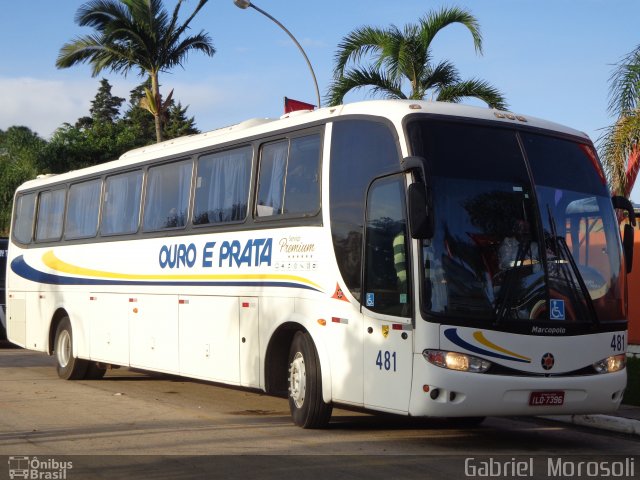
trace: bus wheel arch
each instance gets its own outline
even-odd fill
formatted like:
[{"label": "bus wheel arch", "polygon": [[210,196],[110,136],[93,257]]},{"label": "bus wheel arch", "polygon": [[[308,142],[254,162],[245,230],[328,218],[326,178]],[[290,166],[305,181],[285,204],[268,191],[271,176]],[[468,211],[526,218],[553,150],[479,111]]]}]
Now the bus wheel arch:
[{"label": "bus wheel arch", "polygon": [[55,342],[57,329],[59,325],[64,318],[69,318],[68,312],[62,308],[58,308],[55,312],[50,323],[48,339],[48,347],[47,352],[49,355],[53,355],[55,348]]},{"label": "bus wheel arch", "polygon": [[63,379],[68,380],[72,380],[83,379],[86,375],[89,364],[87,360],[78,358],[75,354],[73,344],[73,331],[70,319],[66,313],[56,323],[53,346],[53,352],[56,358],[58,376]]},{"label": "bus wheel arch", "polygon": [[290,363],[289,354],[295,336],[298,331],[308,334],[314,344],[316,353],[320,362],[321,368],[322,395],[324,402],[330,403],[332,398],[329,356],[323,347],[322,343],[318,341],[310,331],[301,324],[296,322],[287,322],[277,328],[271,336],[266,350],[264,367],[265,389],[267,393],[284,397],[289,397],[289,380],[288,375],[282,375],[288,372]]},{"label": "bus wheel arch", "polygon": [[288,396],[288,386],[287,377],[281,372],[286,372],[288,368],[288,358],[290,346],[297,331],[306,331],[302,325],[290,322],[282,325],[274,332],[269,341],[265,356],[265,391],[270,394],[286,397]]}]

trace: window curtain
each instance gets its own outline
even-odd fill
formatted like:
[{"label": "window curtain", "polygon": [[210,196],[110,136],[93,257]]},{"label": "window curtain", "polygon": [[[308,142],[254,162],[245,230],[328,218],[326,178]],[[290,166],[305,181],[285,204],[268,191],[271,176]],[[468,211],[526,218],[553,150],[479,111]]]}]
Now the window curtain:
[{"label": "window curtain", "polygon": [[70,239],[91,237],[95,235],[97,230],[101,185],[101,180],[100,180],[71,185],[69,192],[69,202],[65,227],[65,237]]},{"label": "window curtain", "polygon": [[153,168],[149,169],[146,194],[144,220],[144,230],[152,230],[185,226],[188,209],[192,167],[192,163],[188,161]]},{"label": "window curtain", "polygon": [[38,219],[36,233],[36,240],[52,240],[59,239],[62,233],[64,206],[66,190],[56,190],[58,191],[45,192],[40,195]]},{"label": "window curtain", "polygon": [[105,234],[113,234],[132,233],[137,230],[139,215],[139,210],[142,180],[142,172],[135,172],[107,178],[107,190],[105,204],[105,214],[102,227],[101,232]]},{"label": "window curtain", "polygon": [[284,180],[286,172],[288,145],[287,140],[267,145],[263,148],[261,159],[258,211],[258,216],[264,216],[282,214],[284,187]]},{"label": "window curtain", "polygon": [[218,153],[204,158],[200,160],[201,175],[206,181],[208,188],[208,193],[205,201],[206,205],[197,205],[198,210],[205,209],[206,217],[207,221],[202,221],[198,223],[218,223],[244,220],[246,215],[251,169],[251,158],[252,150],[250,146],[242,149]]}]

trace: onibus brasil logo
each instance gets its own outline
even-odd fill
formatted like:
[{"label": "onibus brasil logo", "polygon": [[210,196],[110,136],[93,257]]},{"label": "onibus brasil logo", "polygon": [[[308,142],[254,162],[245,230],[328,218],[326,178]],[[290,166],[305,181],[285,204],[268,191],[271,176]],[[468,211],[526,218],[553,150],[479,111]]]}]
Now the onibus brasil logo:
[{"label": "onibus brasil logo", "polygon": [[69,461],[60,461],[50,458],[42,460],[37,457],[21,456],[9,456],[8,462],[9,476],[12,480],[17,478],[39,480],[64,480],[68,478],[67,471],[73,468],[73,462]]}]

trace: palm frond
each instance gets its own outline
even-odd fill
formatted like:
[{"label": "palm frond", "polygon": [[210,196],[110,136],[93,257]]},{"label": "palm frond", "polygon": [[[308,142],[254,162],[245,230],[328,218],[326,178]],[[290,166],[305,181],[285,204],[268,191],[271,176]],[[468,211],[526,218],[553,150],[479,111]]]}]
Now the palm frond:
[{"label": "palm frond", "polygon": [[199,32],[201,33],[183,39],[176,45],[166,52],[167,54],[162,63],[162,70],[164,71],[174,67],[175,66],[183,66],[183,62],[191,51],[199,51],[209,56],[213,56],[217,50],[213,47],[210,36],[203,31]]},{"label": "palm frond", "polygon": [[92,0],[80,6],[76,13],[75,21],[78,25],[90,27],[100,32],[104,32],[114,20],[128,18],[129,12],[124,3],[112,0]]},{"label": "palm frond", "polygon": [[424,99],[426,96],[428,91],[435,89],[439,90],[458,83],[462,80],[456,68],[451,61],[442,61],[433,68],[429,67],[424,71],[422,76],[419,80],[416,95],[411,97],[417,99]]},{"label": "palm frond", "polygon": [[475,17],[468,11],[455,7],[445,7],[436,12],[431,12],[424,16],[420,21],[421,28],[420,37],[425,49],[428,50],[434,38],[440,30],[452,24],[459,23],[467,27],[472,36],[475,49],[477,54],[482,54],[482,37],[479,23]]},{"label": "palm frond", "polygon": [[640,147],[640,112],[637,110],[624,116],[621,116],[615,124],[608,128],[598,141],[600,156],[606,174],[610,189],[613,193],[623,195],[626,190],[626,173],[628,166],[628,159],[632,152]]},{"label": "palm frond", "polygon": [[624,115],[640,107],[640,45],[622,59],[610,78],[611,87],[610,91],[608,108],[611,113],[619,116]]},{"label": "palm frond", "polygon": [[501,110],[505,110],[507,106],[505,99],[498,89],[494,87],[486,81],[475,79],[471,79],[440,88],[438,92],[437,100],[457,103],[466,97],[471,97],[479,99],[485,102],[489,107]]},{"label": "palm frond", "polygon": [[400,83],[391,78],[380,71],[372,68],[370,69],[358,69],[346,70],[342,76],[336,79],[330,86],[326,101],[331,107],[342,103],[346,94],[351,91],[366,87],[371,87],[373,95],[382,94],[385,98],[406,99],[406,96],[402,92]]},{"label": "palm frond", "polygon": [[358,63],[362,57],[372,52],[383,50],[389,36],[394,36],[387,31],[370,27],[363,27],[353,31],[344,38],[339,45],[335,58],[334,77],[336,78],[342,75],[349,62]]}]

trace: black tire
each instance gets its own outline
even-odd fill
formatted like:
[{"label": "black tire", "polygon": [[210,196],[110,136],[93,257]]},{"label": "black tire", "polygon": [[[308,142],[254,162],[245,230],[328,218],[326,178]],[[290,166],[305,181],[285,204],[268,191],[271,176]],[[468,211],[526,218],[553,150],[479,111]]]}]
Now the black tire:
[{"label": "black tire", "polygon": [[102,367],[97,363],[93,361],[89,361],[86,372],[83,379],[94,380],[100,380],[105,376],[106,372],[106,368]]},{"label": "black tire", "polygon": [[59,377],[66,380],[75,380],[84,378],[88,367],[88,361],[74,357],[73,348],[73,339],[70,321],[68,317],[64,317],[58,325],[55,336],[54,348],[54,352],[57,362],[57,372]]},{"label": "black tire", "polygon": [[303,428],[325,428],[329,422],[332,411],[332,405],[325,403],[322,397],[322,382],[320,365],[316,349],[312,339],[307,332],[298,331],[294,336],[290,349],[289,358],[289,373],[288,377],[289,391],[289,406],[294,423]]}]

